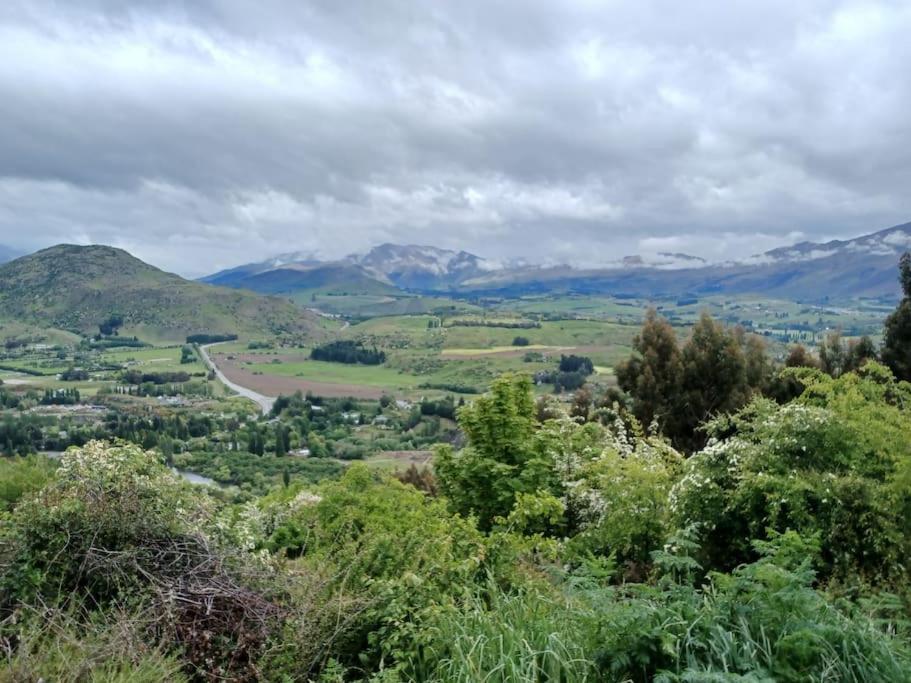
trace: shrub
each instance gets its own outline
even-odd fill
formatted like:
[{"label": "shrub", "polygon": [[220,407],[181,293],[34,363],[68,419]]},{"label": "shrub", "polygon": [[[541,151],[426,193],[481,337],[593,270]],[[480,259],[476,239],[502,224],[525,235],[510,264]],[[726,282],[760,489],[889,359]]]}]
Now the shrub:
[{"label": "shrub", "polygon": [[482,575],[487,554],[483,538],[470,521],[448,515],[443,502],[428,498],[422,493],[391,478],[378,478],[365,465],[353,464],[338,482],[329,482],[314,491],[293,491],[290,502],[284,499],[267,513],[274,515],[267,547],[273,552],[299,558],[298,563],[330,575],[327,591],[343,591],[351,603],[360,605],[358,614],[348,624],[339,638],[335,656],[345,663],[376,666],[383,658],[394,663],[413,654],[426,619],[442,606],[451,604],[458,595],[470,590],[477,576]]},{"label": "shrub", "polygon": [[186,344],[210,344],[231,341],[236,341],[239,337],[235,334],[211,334],[204,333],[200,334],[188,335],[186,338]]},{"label": "shrub", "polygon": [[599,620],[596,657],[604,677],[615,680],[680,682],[698,680],[773,680],[778,681],[867,680],[906,680],[911,657],[908,645],[889,635],[890,624],[880,624],[857,610],[842,611],[811,587],[816,577],[812,565],[818,546],[792,532],[755,546],[759,559],[728,574],[712,573],[704,587],[693,587],[687,578],[698,568],[689,554],[693,547],[684,537],[675,539],[666,551],[656,552],[656,559],[666,574],[656,587],[636,585],[591,593],[591,601]]},{"label": "shrub", "polygon": [[565,373],[579,373],[586,376],[594,373],[594,365],[591,359],[586,357],[574,355],[561,355],[559,367],[560,372]]},{"label": "shrub", "polygon": [[27,610],[34,605],[49,606],[66,611],[87,604],[95,611],[113,612],[141,604],[154,619],[148,639],[181,649],[186,661],[217,676],[238,677],[248,676],[269,637],[278,609],[240,576],[251,563],[232,561],[228,547],[220,548],[214,529],[211,505],[162,465],[155,454],[133,446],[91,442],[82,449],[70,449],[62,458],[57,477],[33,498],[22,502],[13,512],[3,538],[6,558],[0,580],[0,602],[5,609]]},{"label": "shrub", "polygon": [[791,528],[805,535],[819,534],[823,544],[823,574],[846,578],[857,573],[871,581],[894,580],[905,573],[904,558],[908,556],[911,495],[908,484],[911,467],[911,447],[907,440],[911,422],[900,406],[908,400],[908,389],[896,384],[881,366],[870,361],[861,375],[850,373],[834,380],[818,372],[798,402],[780,406],[766,399],[758,399],[733,416],[715,419],[709,426],[712,443],[688,460],[685,475],[671,493],[671,503],[680,525],[696,524],[707,533],[706,558],[710,565],[730,567],[753,557],[750,539],[768,539],[768,528],[781,532]]},{"label": "shrub", "polygon": [[57,465],[47,458],[42,456],[14,457],[0,457],[0,503],[6,511],[11,510],[22,499],[44,487],[52,479]]}]

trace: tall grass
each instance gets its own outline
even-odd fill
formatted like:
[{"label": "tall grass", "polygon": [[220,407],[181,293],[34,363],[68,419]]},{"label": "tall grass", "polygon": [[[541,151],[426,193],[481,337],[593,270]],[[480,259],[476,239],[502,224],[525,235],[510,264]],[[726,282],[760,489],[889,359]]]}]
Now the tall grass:
[{"label": "tall grass", "polygon": [[903,608],[897,599],[876,605],[841,604],[813,586],[815,576],[807,559],[793,559],[810,548],[790,533],[758,561],[726,574],[710,574],[703,585],[693,584],[687,575],[666,576],[656,583],[606,586],[587,581],[565,583],[563,592],[540,588],[505,594],[492,585],[459,608],[441,612],[430,629],[429,643],[411,663],[407,680],[464,683],[569,683],[596,681],[682,683],[735,681],[799,683],[911,683],[911,645],[900,634]]},{"label": "tall grass", "polygon": [[47,457],[35,455],[24,457],[8,457],[0,458],[0,510],[10,510],[25,496],[41,489],[53,476],[57,465]]},{"label": "tall grass", "polygon": [[[31,613],[25,609],[15,616],[24,620],[14,638],[0,634],[0,644],[5,659],[0,667],[0,682],[47,681],[57,683],[158,683],[165,681],[180,683],[187,681],[178,658],[165,652],[166,647],[149,638],[150,628],[146,615],[117,612],[108,615],[90,614],[74,609],[64,612],[48,609],[42,613]],[[6,631],[10,624],[3,624],[2,631]]]},{"label": "tall grass", "polygon": [[447,612],[440,616],[433,629],[433,644],[424,652],[420,663],[414,662],[413,680],[420,680],[459,683],[515,683],[545,681],[575,683],[595,680],[592,661],[586,656],[586,622],[558,597],[546,596],[534,590],[518,594],[504,594],[494,588],[483,595],[477,596],[460,610]]}]

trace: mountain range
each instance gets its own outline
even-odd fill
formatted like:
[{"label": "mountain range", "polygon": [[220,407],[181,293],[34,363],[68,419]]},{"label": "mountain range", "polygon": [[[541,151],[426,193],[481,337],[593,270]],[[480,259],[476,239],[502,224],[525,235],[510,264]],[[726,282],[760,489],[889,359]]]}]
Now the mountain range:
[{"label": "mountain range", "polygon": [[418,291],[442,291],[457,288],[463,283],[500,270],[501,266],[464,251],[459,252],[428,246],[387,244],[373,248],[365,254],[354,254],[338,261],[322,262],[302,253],[283,254],[262,262],[243,265],[202,278],[202,282],[263,292],[289,294],[301,290],[343,290],[347,293],[375,294],[392,293],[402,289]]},{"label": "mountain range", "polygon": [[818,301],[859,297],[896,298],[899,292],[896,270],[898,256],[911,247],[911,222],[848,240],[837,240],[823,243],[805,242],[771,250],[736,262],[710,263],[698,257],[679,253],[663,253],[651,258],[632,255],[598,268],[578,268],[568,265],[547,266],[523,264],[503,264],[463,251],[458,252],[429,246],[383,244],[361,255],[355,254],[335,262],[322,262],[308,255],[288,253],[263,262],[244,265],[203,278],[204,282],[272,294],[287,294],[315,290],[354,293],[392,294],[399,290],[464,294],[518,295],[547,292],[569,292],[647,297],[718,294],[760,294],[804,301]]},{"label": "mountain range", "polygon": [[298,306],[310,292],[397,297],[407,292],[440,293],[470,296],[518,296],[531,293],[583,293],[650,298],[697,296],[711,294],[755,294],[808,302],[834,301],[860,297],[894,299],[900,296],[896,265],[900,254],[911,247],[910,223],[851,239],[821,243],[805,242],[765,252],[741,261],[711,264],[684,254],[664,254],[650,259],[631,257],[596,269],[495,262],[467,252],[424,246],[384,244],[365,253],[326,263],[303,254],[290,254],[216,273],[200,282],[189,281],[145,263],[122,250],[105,246],[58,245],[0,265],[0,320],[94,335],[111,315],[123,318],[122,333],[153,341],[179,341],[189,334],[203,333],[251,336],[281,332],[320,337],[323,328],[315,315]]},{"label": "mountain range", "polygon": [[155,341],[181,341],[189,334],[216,334],[317,333],[320,328],[314,314],[302,310],[285,299],[263,296],[246,291],[214,287],[187,280],[149,265],[120,249],[106,246],[58,245],[12,261],[0,266],[0,320],[10,320],[86,334],[97,334],[100,324],[114,315],[123,320],[121,334],[136,335],[143,339]]}]

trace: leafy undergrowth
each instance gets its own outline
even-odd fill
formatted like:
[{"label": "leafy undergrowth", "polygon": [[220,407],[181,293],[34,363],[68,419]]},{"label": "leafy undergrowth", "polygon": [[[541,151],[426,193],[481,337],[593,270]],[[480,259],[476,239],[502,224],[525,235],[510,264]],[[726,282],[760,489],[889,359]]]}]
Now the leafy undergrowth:
[{"label": "leafy undergrowth", "polygon": [[686,460],[661,438],[647,432],[618,405],[602,406],[586,421],[534,403],[527,379],[505,377],[484,397],[458,412],[467,441],[463,449],[440,448],[430,495],[356,462],[332,482],[293,482],[248,503],[229,503],[172,475],[159,454],[127,444],[94,442],[66,453],[57,468],[32,460],[7,460],[0,469],[5,510],[0,518],[0,638],[8,680],[117,681],[429,681],[443,682],[726,681],[910,681],[911,650],[907,567],[911,455],[907,443],[910,386],[897,382],[879,365],[834,380],[811,373],[801,379],[806,392],[788,405],[757,399],[739,412],[709,424],[710,445]]}]

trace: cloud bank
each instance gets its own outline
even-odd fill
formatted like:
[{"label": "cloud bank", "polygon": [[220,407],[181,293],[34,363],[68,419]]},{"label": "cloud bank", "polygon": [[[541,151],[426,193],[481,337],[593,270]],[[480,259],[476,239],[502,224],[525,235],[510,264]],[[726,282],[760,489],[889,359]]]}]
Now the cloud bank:
[{"label": "cloud bank", "polygon": [[123,2],[112,0],[7,0],[0,13],[0,243],[27,250],[60,242],[115,244],[168,269],[192,276],[294,249],[336,257],[386,241],[466,249],[492,258],[596,264],[634,253],[686,252],[712,259],[737,258],[802,239],[848,237],[911,219],[911,40],[911,5],[905,2],[838,2],[827,0],[740,2],[462,1],[458,3],[210,0]]}]

